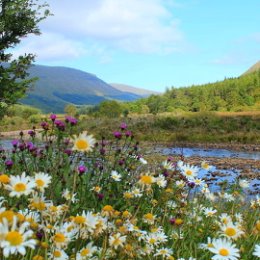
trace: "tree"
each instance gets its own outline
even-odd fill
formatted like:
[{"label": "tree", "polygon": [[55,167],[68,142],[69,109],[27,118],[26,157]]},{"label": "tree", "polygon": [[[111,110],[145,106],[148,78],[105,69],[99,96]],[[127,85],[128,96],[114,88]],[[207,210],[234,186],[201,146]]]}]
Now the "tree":
[{"label": "tree", "polygon": [[120,103],[114,100],[106,100],[102,102],[101,102],[99,106],[99,111],[100,115],[111,118],[115,118],[119,117],[122,113],[123,111],[122,107]]},{"label": "tree", "polygon": [[64,112],[69,115],[71,116],[75,116],[77,112],[77,107],[76,106],[72,104],[68,104],[64,109]]},{"label": "tree", "polygon": [[37,0],[0,0],[0,105],[0,119],[8,106],[15,103],[25,95],[26,91],[31,85],[36,79],[27,79],[28,75],[27,71],[34,59],[34,54],[25,54],[20,56],[16,59],[12,59],[12,54],[8,53],[10,48],[14,48],[17,44],[19,44],[22,38],[30,34],[40,35],[40,30],[37,24],[51,14],[46,3],[41,3]]}]

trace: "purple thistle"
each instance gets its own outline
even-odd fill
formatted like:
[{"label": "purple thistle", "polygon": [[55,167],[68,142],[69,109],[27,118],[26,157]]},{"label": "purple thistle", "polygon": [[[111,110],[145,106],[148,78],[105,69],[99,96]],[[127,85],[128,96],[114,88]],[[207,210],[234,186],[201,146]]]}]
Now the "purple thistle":
[{"label": "purple thistle", "polygon": [[52,114],[51,113],[50,118],[53,122],[56,120],[57,116],[56,114]]},{"label": "purple thistle", "polygon": [[44,130],[48,130],[49,128],[49,124],[47,122],[43,121],[44,122],[41,122],[40,126],[41,124],[41,126]]},{"label": "purple thistle", "polygon": [[13,164],[14,164],[12,160],[10,159],[6,160],[5,163],[6,168],[8,168],[8,169],[12,168]]},{"label": "purple thistle", "polygon": [[132,132],[128,130],[128,131],[125,132],[125,136],[127,137],[131,137],[132,136]]},{"label": "purple thistle", "polygon": [[113,131],[115,132],[113,134],[115,138],[120,139],[122,138],[122,136],[121,132],[117,131]]},{"label": "purple thistle", "polygon": [[78,165],[78,171],[80,175],[86,172],[87,170],[87,169],[84,165],[80,165],[79,167]]},{"label": "purple thistle", "polygon": [[127,129],[127,124],[123,122],[123,124],[122,122],[120,126],[121,130],[123,130]]},{"label": "purple thistle", "polygon": [[31,137],[34,137],[36,134],[34,130],[29,130],[28,133]]},{"label": "purple thistle", "polygon": [[14,148],[18,148],[17,147],[19,143],[19,140],[15,139],[11,141],[12,144]]}]

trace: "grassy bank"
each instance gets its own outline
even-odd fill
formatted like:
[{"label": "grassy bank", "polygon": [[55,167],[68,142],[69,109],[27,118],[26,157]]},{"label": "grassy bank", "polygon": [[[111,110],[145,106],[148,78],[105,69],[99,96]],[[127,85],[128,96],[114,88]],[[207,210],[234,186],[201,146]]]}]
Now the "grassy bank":
[{"label": "grassy bank", "polygon": [[[152,115],[134,116],[124,119],[131,127],[133,129],[139,140],[157,142],[175,142],[208,143],[229,143],[231,142],[247,144],[260,144],[260,113],[255,112],[253,113],[230,113],[189,113],[177,115],[168,113],[154,116]],[[123,120],[121,119],[85,119],[81,124],[82,129],[86,128],[99,134],[99,136],[105,135],[108,130],[113,130],[114,125],[116,125]]]},{"label": "grassy bank", "polygon": [[[100,138],[109,132],[113,132],[114,126],[119,124],[123,121],[127,123],[135,133],[136,137],[141,141],[158,142],[177,142],[200,143],[230,143],[253,144],[260,144],[260,111],[242,112],[234,113],[220,112],[216,113],[212,112],[186,113],[177,114],[173,113],[167,113],[159,114],[155,116],[150,114],[146,115],[131,115],[126,118],[93,118],[86,116],[81,116],[80,124],[79,128],[93,132]],[[29,129],[36,125],[38,129],[40,121],[49,116],[43,115],[33,119],[31,118],[28,120],[17,117],[13,117],[6,118],[1,122],[0,129],[1,132],[25,129]],[[60,115],[59,118],[64,118],[64,115]]]}]

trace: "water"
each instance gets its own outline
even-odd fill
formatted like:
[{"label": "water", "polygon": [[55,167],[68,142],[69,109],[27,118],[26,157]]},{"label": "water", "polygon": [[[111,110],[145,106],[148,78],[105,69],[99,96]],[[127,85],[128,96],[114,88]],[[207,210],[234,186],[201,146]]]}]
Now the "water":
[{"label": "water", "polygon": [[4,149],[11,149],[12,147],[11,141],[13,140],[0,140],[0,147],[2,147]]},{"label": "water", "polygon": [[[174,148],[156,148],[156,152],[162,154],[171,156],[176,155],[182,155],[185,157],[198,156],[206,159],[206,157],[229,158],[241,158],[241,160],[249,159],[256,160],[260,160],[260,152],[235,151],[224,149],[213,149],[191,148],[186,148],[176,147]],[[240,174],[240,169],[219,169],[215,167],[211,167],[213,168],[208,172],[204,170],[200,170],[198,177],[208,180],[210,183],[210,190],[215,192],[221,190],[221,183],[226,182],[230,185],[235,184]],[[248,189],[248,194],[260,194],[260,178],[255,178],[247,180],[251,183]],[[260,169],[253,169],[256,173],[260,174]],[[214,177],[212,176],[217,175]]]},{"label": "water", "polygon": [[236,158],[247,159],[260,160],[260,152],[253,152],[239,151],[235,151],[224,149],[212,149],[192,148],[186,148],[176,147],[174,148],[156,148],[156,152],[161,153],[165,155],[183,155],[186,157],[194,156],[207,157],[229,158]]}]

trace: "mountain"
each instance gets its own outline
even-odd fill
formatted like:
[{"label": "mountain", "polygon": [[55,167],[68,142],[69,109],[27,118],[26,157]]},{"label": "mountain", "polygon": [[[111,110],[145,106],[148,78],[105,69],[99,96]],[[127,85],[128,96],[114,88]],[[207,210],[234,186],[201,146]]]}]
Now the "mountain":
[{"label": "mountain", "polygon": [[254,72],[260,70],[260,61],[257,62],[257,63],[252,66],[244,73],[242,74],[244,75]]},{"label": "mountain", "polygon": [[121,91],[108,84],[94,75],[80,70],[64,67],[54,67],[38,65],[34,65],[29,69],[30,77],[37,77],[38,79],[33,88],[29,90],[27,96],[21,100],[21,103],[33,106],[39,108],[44,112],[51,112],[60,113],[64,112],[64,108],[67,104],[82,105],[95,105],[105,100],[132,101],[142,97],[141,95],[125,91]]},{"label": "mountain", "polygon": [[135,94],[141,96],[146,97],[150,95],[155,94],[155,95],[160,94],[160,92],[148,90],[131,86],[123,84],[113,83],[108,83],[112,86],[117,89],[121,91]]}]

